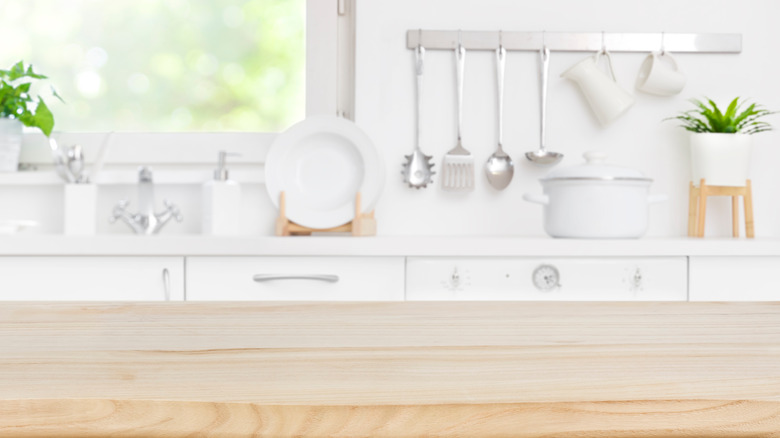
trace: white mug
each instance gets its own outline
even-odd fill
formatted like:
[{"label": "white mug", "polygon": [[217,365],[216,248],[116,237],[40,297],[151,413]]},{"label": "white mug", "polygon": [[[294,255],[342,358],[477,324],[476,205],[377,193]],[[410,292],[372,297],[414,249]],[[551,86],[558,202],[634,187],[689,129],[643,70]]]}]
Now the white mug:
[{"label": "white mug", "polygon": [[[634,104],[634,98],[617,83],[612,67],[611,58],[608,52],[604,51],[584,59],[561,74],[561,76],[577,83],[585,96],[596,116],[603,125],[608,124],[626,112]],[[597,67],[603,52],[609,67],[609,76]]]},{"label": "white mug", "polygon": [[664,96],[669,96],[677,94],[682,90],[686,82],[686,77],[679,69],[677,62],[668,52],[653,52],[644,60],[640,67],[636,85],[637,89],[647,93]]}]

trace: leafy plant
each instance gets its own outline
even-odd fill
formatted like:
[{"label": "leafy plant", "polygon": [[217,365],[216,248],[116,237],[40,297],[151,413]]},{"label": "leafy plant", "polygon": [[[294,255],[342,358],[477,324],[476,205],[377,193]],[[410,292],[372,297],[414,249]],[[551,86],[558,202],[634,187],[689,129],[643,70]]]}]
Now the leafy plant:
[{"label": "leafy plant", "polygon": [[744,108],[745,102],[739,102],[739,96],[730,103],[725,112],[721,111],[713,100],[707,98],[707,104],[693,98],[691,101],[697,108],[683,112],[677,116],[668,118],[681,121],[681,127],[689,131],[700,133],[731,133],[754,134],[772,129],[770,124],[759,119],[774,113],[754,103]]},{"label": "leafy plant", "polygon": [[[31,97],[30,90],[33,80],[47,79],[47,77],[34,72],[31,65],[25,69],[23,61],[19,61],[8,70],[0,70],[0,118],[10,118],[17,119],[26,126],[40,129],[47,137],[51,134],[54,124],[53,115],[43,100],[40,96]],[[61,100],[60,96],[52,89],[54,96]]]}]

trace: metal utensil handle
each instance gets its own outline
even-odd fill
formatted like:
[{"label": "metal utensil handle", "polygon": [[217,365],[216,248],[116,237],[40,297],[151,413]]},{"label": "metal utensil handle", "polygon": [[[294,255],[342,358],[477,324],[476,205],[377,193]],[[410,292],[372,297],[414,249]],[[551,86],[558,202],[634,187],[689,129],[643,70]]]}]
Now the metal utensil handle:
[{"label": "metal utensil handle", "polygon": [[459,43],[455,50],[456,58],[456,68],[457,90],[457,113],[458,117],[457,130],[457,138],[460,143],[461,137],[462,122],[463,104],[462,106],[463,98],[463,80],[465,64],[465,48]]},{"label": "metal utensil handle", "polygon": [[545,146],[546,140],[545,135],[546,115],[547,88],[549,69],[549,65],[550,51],[545,44],[540,53],[541,59],[541,73],[540,96],[540,105],[541,109],[540,122],[540,151],[546,151]]},{"label": "metal utensil handle", "polygon": [[498,96],[497,100],[498,104],[498,145],[501,149],[503,141],[503,106],[504,84],[504,76],[506,60],[506,50],[502,45],[496,50],[497,72],[497,88]]},{"label": "metal utensil handle", "polygon": [[68,170],[66,166],[66,162],[65,157],[62,150],[56,141],[53,137],[49,137],[49,143],[52,155],[56,170],[59,176],[66,182],[71,183],[75,182],[72,176]]},{"label": "metal utensil handle", "polygon": [[339,275],[321,274],[257,274],[253,276],[253,281],[258,282],[264,282],[278,280],[309,280],[335,283],[339,281]]},{"label": "metal utensil handle", "polygon": [[112,131],[106,135],[101,145],[94,164],[87,178],[87,182],[96,182],[97,176],[101,172],[105,162],[106,154],[112,141],[114,132]]},{"label": "metal utensil handle", "polygon": [[423,76],[423,66],[425,50],[420,44],[415,51],[416,81],[417,112],[416,129],[416,148],[420,150],[421,144],[421,131],[422,109]]},{"label": "metal utensil handle", "polygon": [[168,268],[164,268],[162,272],[162,276],[164,289],[164,301],[171,301],[171,290],[170,273]]}]

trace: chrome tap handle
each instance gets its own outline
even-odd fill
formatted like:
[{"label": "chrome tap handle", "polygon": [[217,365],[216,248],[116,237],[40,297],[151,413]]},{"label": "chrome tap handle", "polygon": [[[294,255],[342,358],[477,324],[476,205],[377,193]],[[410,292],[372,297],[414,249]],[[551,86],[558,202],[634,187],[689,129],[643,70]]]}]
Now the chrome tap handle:
[{"label": "chrome tap handle", "polygon": [[175,218],[177,222],[181,222],[183,221],[183,217],[178,206],[166,199],[163,202],[166,208],[166,211],[170,211],[173,217],[174,218]]},{"label": "chrome tap handle", "polygon": [[126,209],[129,204],[129,200],[123,199],[119,201],[116,204],[113,209],[112,214],[109,218],[109,223],[114,223],[122,216],[127,213]]}]

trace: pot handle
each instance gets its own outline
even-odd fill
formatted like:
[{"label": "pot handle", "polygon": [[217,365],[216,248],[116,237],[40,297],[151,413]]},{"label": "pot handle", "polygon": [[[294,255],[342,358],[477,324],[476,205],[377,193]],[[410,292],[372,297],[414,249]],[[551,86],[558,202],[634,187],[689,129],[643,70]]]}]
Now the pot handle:
[{"label": "pot handle", "polygon": [[668,200],[668,195],[664,194],[658,194],[654,195],[648,195],[647,200],[648,204],[663,202]]},{"label": "pot handle", "polygon": [[536,203],[544,205],[547,205],[549,202],[549,197],[546,195],[538,195],[527,193],[523,194],[523,199],[529,202]]}]

